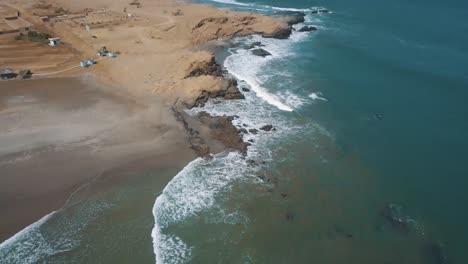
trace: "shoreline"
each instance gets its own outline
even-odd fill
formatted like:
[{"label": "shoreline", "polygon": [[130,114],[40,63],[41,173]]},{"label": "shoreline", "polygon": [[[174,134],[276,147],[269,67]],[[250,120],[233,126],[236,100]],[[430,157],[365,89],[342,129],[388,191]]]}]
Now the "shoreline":
[{"label": "shoreline", "polygon": [[[184,131],[163,104],[156,101],[147,102],[122,95],[108,89],[96,89],[95,85],[88,85],[75,78],[57,78],[22,81],[0,82],[0,121],[2,125],[0,132],[0,170],[2,175],[0,179],[2,202],[0,206],[0,213],[3,223],[0,233],[0,240],[4,240],[43,216],[62,207],[71,193],[88,182],[107,171],[117,168],[130,168],[137,169],[139,164],[144,168],[171,164],[181,168],[195,157],[186,146]],[[141,162],[151,157],[152,162],[145,165]]]},{"label": "shoreline", "polygon": [[[173,15],[172,22],[175,26],[170,26],[151,36],[142,37],[145,41],[154,40],[160,44],[167,37],[160,49],[147,56],[146,52],[151,52],[155,48],[146,46],[134,49],[124,45],[116,47],[119,52],[118,58],[95,65],[90,74],[85,68],[56,76],[36,78],[27,82],[41,82],[52,83],[66,76],[82,79],[91,76],[98,76],[92,81],[102,91],[106,90],[115,96],[123,96],[139,106],[142,99],[144,105],[151,104],[157,99],[161,108],[167,113],[172,108],[185,130],[184,135],[180,135],[181,124],[177,124],[179,137],[189,141],[190,147],[198,156],[209,157],[210,153],[215,154],[227,149],[234,149],[245,153],[248,145],[242,139],[242,131],[231,123],[233,117],[216,117],[206,114],[195,119],[183,114],[183,110],[202,105],[210,98],[222,97],[226,99],[242,99],[242,95],[237,87],[237,83],[223,76],[221,67],[215,63],[213,53],[205,51],[204,46],[218,39],[229,39],[239,35],[260,34],[267,37],[286,38],[291,32],[291,26],[287,20],[275,20],[270,17],[223,10],[205,5],[188,3],[162,6],[168,9],[182,10],[183,15]],[[22,212],[15,214],[8,213],[12,219],[11,224],[0,238],[2,241],[17,232],[11,229],[19,230],[30,224],[32,219],[36,220],[50,212],[59,208],[73,191],[97,174],[101,167],[89,159],[88,163],[77,164],[76,172],[82,173],[81,168],[86,167],[91,170],[86,178],[70,183],[61,183],[55,198],[48,194],[49,198],[38,193],[46,201],[41,205],[48,204],[43,208],[36,207],[37,211],[27,216],[23,216],[22,222],[16,219]],[[66,47],[65,53],[72,48],[74,56],[70,60],[94,54],[92,50],[100,45],[95,42],[95,38],[83,37],[81,28],[67,28],[67,22],[54,21],[53,28],[46,24],[38,26],[65,39],[69,38],[77,41]],[[127,21],[128,30],[123,35],[136,31],[140,34],[147,31],[152,17],[144,12],[135,9],[140,20]],[[104,28],[97,28],[96,32],[102,34],[97,39],[106,38],[105,42],[119,43],[120,39],[113,33],[114,29]],[[176,157],[174,161],[180,166],[193,160],[193,155],[183,150],[185,158]],[[9,170],[13,174],[17,174],[18,170],[26,161],[14,160]],[[191,29],[191,34],[179,40],[174,50],[171,42],[187,32],[187,26],[197,22]],[[59,156],[65,161],[67,156],[62,153],[56,157],[46,156],[44,162],[55,162]],[[119,163],[120,157],[112,157],[110,163],[110,169]],[[175,36],[171,33],[165,37],[167,32],[178,26],[180,31]],[[87,158],[86,150],[81,154],[76,150],[67,150],[70,155],[80,154]],[[168,69],[160,64],[161,59],[167,64],[176,64]],[[186,20],[174,21],[194,10]],[[171,24],[171,19],[157,23],[157,28],[166,23]],[[67,9],[74,6],[66,7],[65,2],[55,0],[54,4],[62,4]],[[175,117],[168,117],[169,123],[174,126]],[[136,68],[144,72],[143,76],[139,71],[128,71],[129,68]],[[128,153],[138,153],[142,150],[137,147]],[[16,81],[0,82],[0,85],[11,84]],[[171,1],[160,1],[159,4],[174,3]],[[148,73],[148,69],[155,69],[157,73]],[[134,45],[142,44],[143,40],[137,40]],[[207,7],[212,14],[204,14]],[[59,144],[52,138],[51,145]],[[178,104],[169,105],[174,99]],[[24,6],[19,6],[22,11],[27,10]],[[4,107],[0,102],[0,114]],[[14,193],[11,201],[17,201]],[[28,18],[34,16],[26,12]],[[203,35],[198,33],[203,28]],[[247,32],[242,30],[248,26]],[[29,203],[24,207],[32,207]],[[64,170],[59,167],[58,171]]]}]

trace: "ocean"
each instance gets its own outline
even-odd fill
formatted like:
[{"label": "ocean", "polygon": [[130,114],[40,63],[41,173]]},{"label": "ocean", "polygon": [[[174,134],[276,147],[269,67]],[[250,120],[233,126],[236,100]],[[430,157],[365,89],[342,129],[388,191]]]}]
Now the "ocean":
[{"label": "ocean", "polygon": [[[223,102],[211,101],[204,107],[191,109],[190,114],[206,111],[216,115],[235,115],[234,125],[251,131],[243,137],[252,143],[246,158],[237,153],[220,153],[211,160],[196,159],[179,172],[171,168],[147,173],[85,201],[71,199],[64,211],[52,213],[0,245],[0,260],[5,263],[159,263],[397,263],[423,264],[466,263],[468,259],[465,247],[468,243],[468,210],[464,209],[468,199],[467,137],[468,121],[468,3],[461,1],[369,1],[267,0],[261,1],[208,0],[199,2],[245,11],[268,14],[284,11],[306,12],[306,25],[316,26],[319,30],[312,32],[294,32],[289,40],[264,39],[258,35],[234,39],[229,48],[219,50],[217,57],[230,76],[237,79],[247,99]],[[264,58],[253,55],[248,46],[259,41],[271,55]],[[162,191],[150,187],[165,179],[169,182]],[[273,125],[272,131],[260,130],[264,125]],[[315,14],[317,9],[328,9],[328,13]]]}]

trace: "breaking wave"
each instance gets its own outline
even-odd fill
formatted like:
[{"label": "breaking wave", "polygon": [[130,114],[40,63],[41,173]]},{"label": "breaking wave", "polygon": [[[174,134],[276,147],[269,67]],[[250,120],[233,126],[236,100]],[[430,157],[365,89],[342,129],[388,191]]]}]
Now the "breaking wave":
[{"label": "breaking wave", "polygon": [[[209,210],[211,216],[204,222],[210,222],[230,224],[245,223],[249,221],[242,211],[226,212],[220,203],[227,197],[233,185],[239,182],[255,183],[259,181],[255,174],[259,168],[248,164],[248,160],[272,161],[272,154],[269,146],[282,138],[288,138],[300,131],[310,131],[314,128],[305,128],[303,124],[294,123],[288,115],[304,101],[311,100],[286,91],[276,91],[270,89],[270,82],[277,74],[267,74],[272,69],[265,69],[270,65],[282,60],[288,60],[294,53],[291,48],[293,44],[304,39],[307,35],[296,31],[290,40],[280,40],[264,38],[257,36],[242,37],[235,40],[237,48],[228,49],[230,54],[224,61],[224,66],[232,76],[239,81],[239,87],[245,96],[245,100],[235,100],[223,101],[220,105],[216,99],[210,101],[202,108],[194,108],[186,112],[191,115],[195,115],[201,111],[205,111],[215,116],[222,115],[237,116],[232,122],[238,128],[256,129],[257,133],[243,133],[243,140],[252,142],[245,157],[236,152],[218,154],[211,160],[196,159],[190,163],[171,180],[156,200],[153,209],[153,214],[155,223],[152,232],[154,254],[158,264],[169,263],[187,263],[192,259],[196,246],[190,243],[178,228],[198,222],[200,217]],[[263,44],[262,48],[273,54],[265,58],[253,55],[247,47],[253,43],[259,41]],[[268,124],[273,125],[277,131],[271,132],[262,131],[258,128]],[[283,78],[294,78],[293,74],[282,72]],[[212,212],[215,207],[216,214]]]}]

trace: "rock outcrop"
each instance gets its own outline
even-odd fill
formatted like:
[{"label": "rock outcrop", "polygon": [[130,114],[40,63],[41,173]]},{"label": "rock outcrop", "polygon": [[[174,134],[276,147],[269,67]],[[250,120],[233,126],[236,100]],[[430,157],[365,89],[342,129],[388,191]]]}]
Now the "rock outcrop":
[{"label": "rock outcrop", "polygon": [[273,126],[271,125],[264,125],[266,126],[262,126],[260,129],[260,130],[267,131],[267,132],[272,130],[273,128]]},{"label": "rock outcrop", "polygon": [[271,16],[280,21],[284,24],[284,26],[279,28],[275,31],[269,34],[263,34],[262,36],[266,38],[270,38],[285,39],[289,38],[292,33],[293,29],[292,26],[296,24],[303,23],[305,20],[305,13],[301,12],[291,11],[284,11],[280,12],[277,12]]},{"label": "rock outcrop", "polygon": [[305,18],[306,14],[302,12],[298,11],[280,11],[282,12],[277,12],[272,15],[274,16],[281,17],[285,17],[287,25],[290,26],[301,23],[305,22]]},{"label": "rock outcrop", "polygon": [[274,31],[270,33],[264,33],[261,35],[265,38],[269,38],[284,39],[288,39],[292,33],[292,27],[286,27],[282,28],[279,28]]},{"label": "rock outcrop", "polygon": [[205,143],[205,140],[201,137],[199,132],[190,127],[182,111],[178,107],[174,105],[172,108],[172,110],[177,120],[177,121],[181,122],[187,132],[188,140],[191,149],[195,152],[197,156],[205,158],[209,158],[210,156],[210,150],[209,146]]},{"label": "rock outcrop", "polygon": [[205,125],[210,129],[210,134],[211,138],[217,140],[223,144],[226,148],[231,149],[237,150],[244,154],[247,152],[247,148],[250,144],[243,141],[242,138],[241,133],[231,122],[233,119],[233,117],[227,116],[212,116],[206,112],[200,112],[197,117],[200,122]]},{"label": "rock outcrop", "polygon": [[254,43],[250,44],[248,49],[253,49],[257,47],[260,47],[265,46],[260,42],[252,42]]},{"label": "rock outcrop", "polygon": [[271,56],[272,54],[265,50],[260,48],[256,49],[255,49],[251,51],[253,55],[260,56],[260,57],[264,57]]},{"label": "rock outcrop", "polygon": [[304,26],[302,27],[297,31],[301,32],[305,32],[316,31],[317,29],[316,27],[312,26]]},{"label": "rock outcrop", "polygon": [[210,98],[222,98],[226,100],[241,99],[245,98],[243,94],[239,90],[237,86],[237,81],[234,79],[227,79],[224,83],[218,90],[209,91],[203,90],[197,98],[192,102],[184,102],[188,108],[199,107],[203,107]]},{"label": "rock outcrop", "polygon": [[186,76],[183,78],[197,77],[205,75],[218,76],[222,76],[222,69],[220,65],[216,63],[214,55],[210,61],[196,61],[190,64],[190,65],[186,72],[187,72]]}]

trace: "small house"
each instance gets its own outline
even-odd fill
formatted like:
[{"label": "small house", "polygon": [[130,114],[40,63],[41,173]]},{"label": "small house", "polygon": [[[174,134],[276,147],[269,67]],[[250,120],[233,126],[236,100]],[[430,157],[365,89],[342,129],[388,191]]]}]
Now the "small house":
[{"label": "small house", "polygon": [[60,39],[58,38],[50,38],[48,39],[49,41],[49,45],[52,46],[56,46],[61,44],[62,43]]},{"label": "small house", "polygon": [[18,74],[13,71],[12,69],[7,68],[5,69],[0,69],[0,78],[6,80],[16,78]]}]

